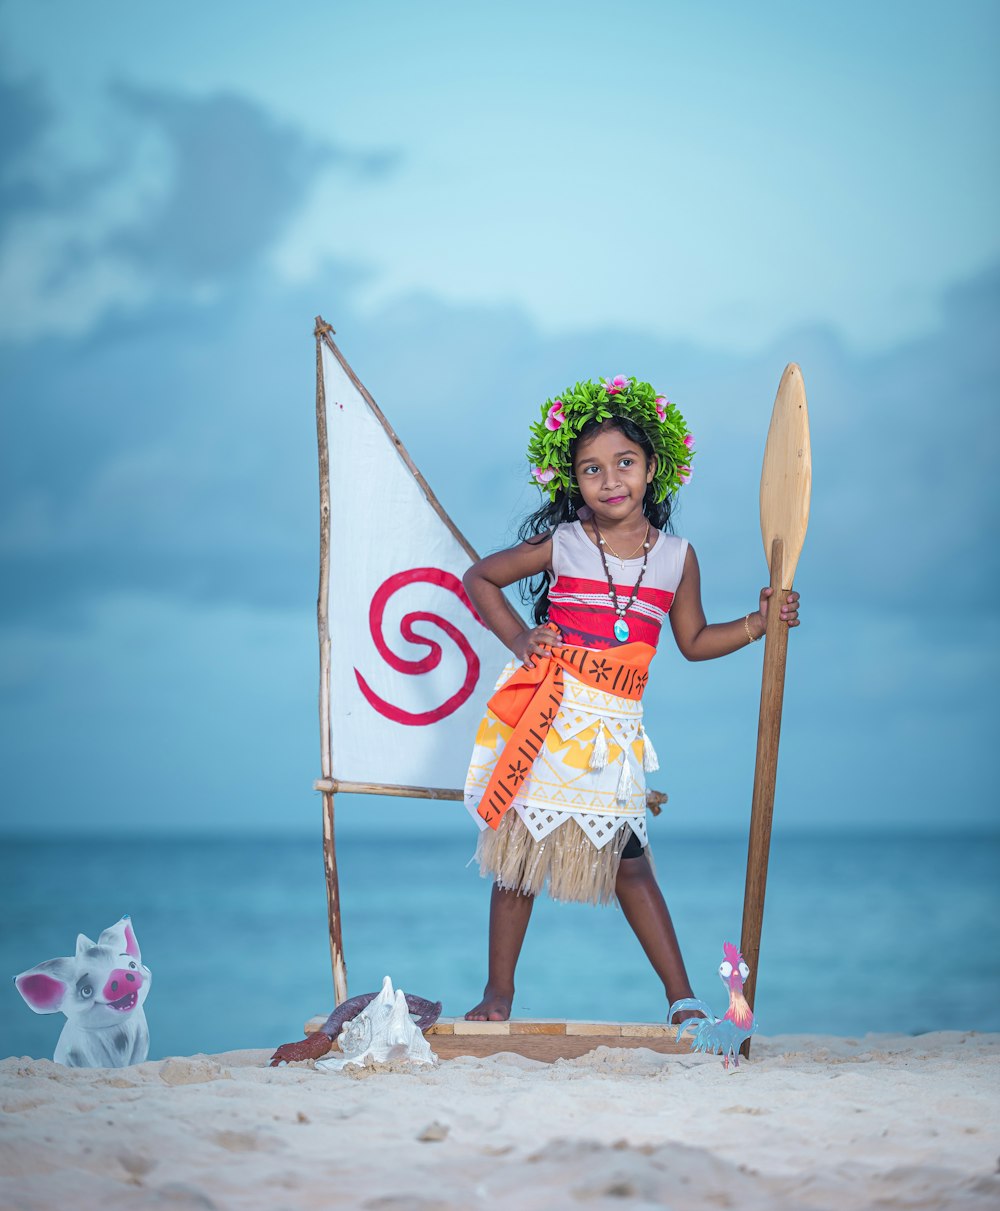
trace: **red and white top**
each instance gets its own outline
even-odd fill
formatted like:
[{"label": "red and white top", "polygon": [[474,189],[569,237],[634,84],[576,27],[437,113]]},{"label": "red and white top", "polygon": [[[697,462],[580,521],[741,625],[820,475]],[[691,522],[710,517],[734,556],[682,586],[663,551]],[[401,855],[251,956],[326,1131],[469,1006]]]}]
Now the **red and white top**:
[{"label": "red and white top", "polygon": [[[580,521],[558,525],[552,535],[552,578],[549,588],[549,620],[558,626],[565,644],[600,650],[621,645],[612,632],[616,618],[599,549]],[[644,642],[657,647],[661,627],[666,618],[682,576],[688,544],[686,539],[660,532],[649,551],[647,566],[638,595],[625,616],[630,632],[628,642]],[[605,554],[620,604],[628,601],[642,568],[643,556],[620,561],[605,548]]]}]

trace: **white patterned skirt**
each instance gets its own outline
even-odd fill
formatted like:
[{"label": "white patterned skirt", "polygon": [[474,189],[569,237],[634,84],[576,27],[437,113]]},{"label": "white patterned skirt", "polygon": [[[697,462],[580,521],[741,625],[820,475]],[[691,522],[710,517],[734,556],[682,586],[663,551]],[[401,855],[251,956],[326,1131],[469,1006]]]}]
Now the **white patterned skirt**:
[{"label": "white patterned skirt", "polygon": [[[622,698],[585,685],[566,671],[563,701],[530,773],[496,830],[490,829],[476,812],[497,760],[513,730],[488,709],[478,729],[465,787],[465,805],[481,829],[476,853],[482,874],[506,889],[534,895],[546,888],[553,899],[603,903],[612,901],[621,854],[633,835],[647,847],[645,771],[657,768],[655,754],[643,728],[642,702]],[[499,688],[520,665],[512,659],[496,682]]]}]

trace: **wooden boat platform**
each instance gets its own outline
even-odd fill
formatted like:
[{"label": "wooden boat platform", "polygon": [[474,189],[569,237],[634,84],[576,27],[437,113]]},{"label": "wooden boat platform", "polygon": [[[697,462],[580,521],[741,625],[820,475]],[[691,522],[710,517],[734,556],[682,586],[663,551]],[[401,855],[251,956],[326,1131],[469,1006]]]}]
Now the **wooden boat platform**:
[{"label": "wooden boat platform", "polygon": [[[677,1028],[663,1023],[628,1023],[556,1020],[552,1019],[515,1019],[505,1022],[471,1022],[464,1019],[442,1017],[424,1032],[434,1052],[443,1060],[464,1056],[486,1056],[503,1052],[511,1052],[548,1063],[563,1058],[577,1058],[601,1046],[616,1048],[646,1048],[665,1054],[690,1053],[691,1045],[689,1037],[677,1042]],[[326,1018],[318,1015],[305,1023],[305,1034],[315,1033],[323,1024]]]}]

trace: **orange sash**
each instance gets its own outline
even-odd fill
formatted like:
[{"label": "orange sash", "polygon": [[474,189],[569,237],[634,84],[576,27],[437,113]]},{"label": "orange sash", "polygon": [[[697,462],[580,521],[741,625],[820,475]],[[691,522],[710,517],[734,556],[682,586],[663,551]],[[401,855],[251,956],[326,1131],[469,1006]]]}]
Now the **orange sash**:
[{"label": "orange sash", "polygon": [[610,650],[598,651],[572,646],[552,647],[547,657],[535,657],[535,668],[520,666],[489,700],[488,707],[501,721],[514,729],[498,759],[477,810],[479,815],[491,828],[495,829],[529,773],[560,707],[564,691],[564,668],[585,685],[632,700],[641,700],[648,678],[648,667],[656,648],[644,642],[634,642]]}]

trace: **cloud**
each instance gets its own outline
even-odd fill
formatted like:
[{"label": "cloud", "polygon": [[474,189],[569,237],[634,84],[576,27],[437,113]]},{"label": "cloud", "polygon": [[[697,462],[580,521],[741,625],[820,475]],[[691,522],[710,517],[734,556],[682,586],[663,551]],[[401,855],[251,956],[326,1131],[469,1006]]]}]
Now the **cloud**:
[{"label": "cloud", "polygon": [[[271,312],[255,318],[220,306],[187,313],[165,308],[151,315],[151,327],[108,324],[95,339],[38,341],[7,352],[5,376],[14,405],[2,458],[0,545],[2,561],[19,586],[4,608],[16,614],[78,616],[81,607],[111,591],[134,588],[192,601],[224,598],[261,605],[305,592],[287,566],[290,558],[305,569],[313,544],[306,524],[312,484],[301,472],[313,459],[314,425],[308,409],[289,409],[288,395],[307,400],[311,391],[308,330],[289,330],[286,318]],[[299,373],[294,366],[298,348],[304,352]]]},{"label": "cloud", "polygon": [[108,145],[98,162],[83,164],[61,136],[58,117],[37,81],[11,78],[0,70],[0,342],[28,338],[48,329],[58,314],[62,332],[86,331],[94,317],[114,306],[140,299],[145,293],[129,268],[104,254],[100,247],[109,229],[130,212],[120,186],[128,177],[128,163],[120,147]]},{"label": "cloud", "polygon": [[392,152],[348,149],[329,139],[314,140],[246,98],[230,94],[195,96],[121,82],[110,89],[101,123],[94,123],[97,148],[88,162],[80,161],[74,141],[59,126],[39,86],[0,77],[0,103],[8,102],[0,126],[0,295],[4,303],[0,341],[21,342],[48,330],[57,314],[62,333],[90,335],[103,320],[175,301],[181,305],[222,301],[244,288],[248,275],[268,270],[266,263],[322,176],[333,173],[376,184],[392,174],[398,157]]},{"label": "cloud", "polygon": [[311,144],[294,126],[279,123],[247,99],[231,95],[192,97],[120,84],[112,94],[125,111],[163,136],[169,161],[165,187],[133,229],[117,233],[110,243],[111,250],[121,252],[158,277],[202,284],[226,279],[257,263],[282,232],[320,171],[344,156],[329,146]]},{"label": "cloud", "polygon": [[30,163],[33,151],[40,143],[51,122],[51,111],[37,81],[9,79],[0,74],[0,240],[12,216],[37,206],[43,201],[44,193],[39,184],[31,179]]},{"label": "cloud", "polygon": [[[1000,565],[995,544],[987,539],[1000,514],[1000,481],[993,465],[1000,438],[996,395],[1000,364],[995,336],[1000,320],[1000,270],[995,268],[951,289],[942,301],[942,324],[926,338],[845,367],[850,373],[831,374],[822,402],[817,474],[824,491],[818,496],[816,518],[827,546],[826,571],[841,568],[854,592],[874,595],[892,609],[919,612],[935,606],[942,592],[960,591],[963,615],[994,613]],[[822,579],[833,590],[833,574]]]}]

